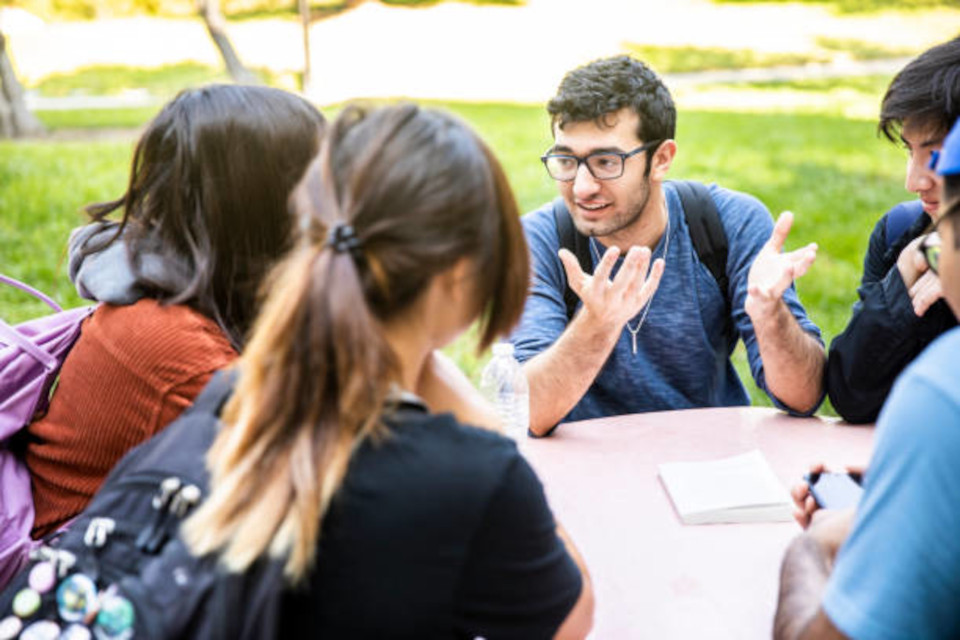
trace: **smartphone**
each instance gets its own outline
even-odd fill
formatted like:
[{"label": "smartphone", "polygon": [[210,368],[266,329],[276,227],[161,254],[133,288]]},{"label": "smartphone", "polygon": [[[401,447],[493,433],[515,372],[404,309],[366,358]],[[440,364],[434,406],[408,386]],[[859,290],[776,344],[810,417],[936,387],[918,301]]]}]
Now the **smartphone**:
[{"label": "smartphone", "polygon": [[810,492],[819,507],[829,509],[842,509],[855,506],[863,492],[860,475],[841,472],[826,472],[817,474],[808,474],[804,477],[810,488]]}]

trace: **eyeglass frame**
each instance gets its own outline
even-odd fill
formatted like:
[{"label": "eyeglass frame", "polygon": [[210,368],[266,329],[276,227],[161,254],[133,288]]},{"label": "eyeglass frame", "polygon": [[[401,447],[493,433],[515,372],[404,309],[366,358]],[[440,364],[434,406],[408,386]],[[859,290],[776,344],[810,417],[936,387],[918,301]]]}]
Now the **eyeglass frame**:
[{"label": "eyeglass frame", "polygon": [[937,223],[930,232],[926,234],[924,238],[918,246],[918,249],[923,256],[930,271],[935,274],[939,275],[939,264],[942,247],[941,243],[931,244],[932,237],[936,237],[939,242],[940,238],[937,228],[939,222]]},{"label": "eyeglass frame", "polygon": [[[647,142],[628,152],[621,152],[609,150],[596,151],[581,157],[570,153],[546,153],[540,158],[550,178],[559,182],[571,182],[575,180],[581,165],[585,165],[591,176],[597,180],[613,180],[622,177],[627,159],[662,143],[664,139],[656,139]],[[616,156],[620,158],[620,171],[616,176],[598,177],[593,171],[589,163],[589,159],[598,156]],[[560,179],[553,176],[547,164],[548,160],[555,157],[572,159],[578,162],[571,178],[567,179]]]}]

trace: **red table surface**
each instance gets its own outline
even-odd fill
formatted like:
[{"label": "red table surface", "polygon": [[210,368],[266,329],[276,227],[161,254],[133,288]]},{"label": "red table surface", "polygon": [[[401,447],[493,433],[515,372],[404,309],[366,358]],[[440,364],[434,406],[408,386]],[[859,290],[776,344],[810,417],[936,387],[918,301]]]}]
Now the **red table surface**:
[{"label": "red table surface", "polygon": [[675,411],[620,416],[561,425],[550,438],[524,441],[522,449],[540,477],[557,520],[566,528],[583,555],[592,576],[597,601],[593,639],[658,638],[770,638],[776,605],[780,563],[785,548],[801,530],[795,522],[715,525],[682,525],[657,474],[658,463],[712,460],[759,449],[787,489],[798,481],[814,461],[822,461],[833,467],[867,463],[872,449],[873,429],[819,418],[793,418],[773,409],[745,407]]}]

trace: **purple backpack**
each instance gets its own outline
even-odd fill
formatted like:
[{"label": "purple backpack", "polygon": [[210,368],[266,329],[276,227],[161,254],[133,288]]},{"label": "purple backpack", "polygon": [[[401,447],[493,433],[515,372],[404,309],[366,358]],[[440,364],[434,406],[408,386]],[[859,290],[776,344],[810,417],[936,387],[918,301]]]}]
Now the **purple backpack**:
[{"label": "purple backpack", "polygon": [[94,311],[94,306],[63,311],[51,298],[24,284],[0,274],[0,281],[29,293],[49,305],[56,313],[12,326],[0,319],[0,590],[4,587],[26,562],[30,551],[41,543],[30,538],[35,514],[29,472],[24,462],[10,447],[10,439],[27,426],[38,413],[46,412],[49,402],[49,394],[67,354],[79,336],[82,322]]}]

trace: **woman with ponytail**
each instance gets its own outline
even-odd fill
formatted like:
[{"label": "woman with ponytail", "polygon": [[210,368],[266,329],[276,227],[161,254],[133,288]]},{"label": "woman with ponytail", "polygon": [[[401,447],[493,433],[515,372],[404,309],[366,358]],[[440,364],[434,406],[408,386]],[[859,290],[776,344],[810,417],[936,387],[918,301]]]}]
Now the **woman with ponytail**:
[{"label": "woman with ponytail", "polygon": [[291,244],[291,218],[288,208],[289,195],[318,151],[324,120],[316,108],[297,95],[264,87],[216,85],[182,92],[159,112],[136,145],[127,191],[116,200],[87,207],[92,223],[75,231],[70,242],[70,274],[82,296],[101,303],[83,325],[81,335],[65,361],[48,413],[31,424],[24,458],[30,470],[36,514],[32,537],[39,538],[61,527],[84,509],[112,467],[129,449],[156,434],[188,407],[216,370],[233,363],[256,314],[256,294],[264,276]]},{"label": "woman with ponytail", "polygon": [[[516,205],[499,163],[475,134],[449,115],[405,105],[371,110],[349,106],[331,127],[316,160],[293,195],[301,239],[272,277],[267,298],[240,363],[235,389],[221,416],[223,426],[208,455],[211,495],[185,523],[182,534],[196,555],[215,553],[226,570],[245,573],[262,557],[281,562],[288,586],[279,638],[309,633],[332,638],[509,638],[584,637],[592,624],[592,590],[581,560],[552,518],[539,481],[512,441],[494,432],[465,425],[452,413],[436,413],[460,403],[440,393],[449,377],[435,375],[433,351],[451,341],[478,319],[481,350],[511,328],[519,318],[528,286],[529,266]],[[429,387],[430,398],[413,395]]]}]

